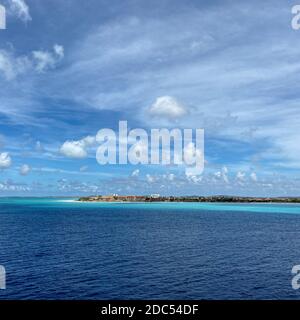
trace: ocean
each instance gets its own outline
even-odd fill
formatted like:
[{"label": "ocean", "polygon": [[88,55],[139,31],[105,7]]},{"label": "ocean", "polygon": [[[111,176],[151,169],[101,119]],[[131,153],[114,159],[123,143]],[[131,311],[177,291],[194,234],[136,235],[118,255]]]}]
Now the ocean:
[{"label": "ocean", "polygon": [[0,290],[0,299],[198,299],[300,299],[300,291],[292,289],[292,267],[300,263],[300,204],[237,204],[185,203],[78,203],[68,199],[42,198],[0,198],[0,264],[6,268],[6,290]]}]

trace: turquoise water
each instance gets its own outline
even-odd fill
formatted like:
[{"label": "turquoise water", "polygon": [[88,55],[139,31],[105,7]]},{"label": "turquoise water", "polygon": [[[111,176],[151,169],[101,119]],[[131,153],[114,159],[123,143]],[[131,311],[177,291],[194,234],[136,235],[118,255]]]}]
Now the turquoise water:
[{"label": "turquoise water", "polygon": [[180,203],[112,203],[90,202],[82,202],[76,201],[78,198],[70,198],[0,198],[0,203],[35,206],[61,207],[66,208],[70,207],[94,208],[108,208],[141,209],[145,210],[147,209],[151,210],[156,209],[189,210],[230,211],[268,213],[277,213],[300,214],[300,204],[274,203],[273,204],[267,203],[250,204],[246,203],[188,203],[184,202]]},{"label": "turquoise water", "polygon": [[75,202],[73,198],[0,198],[0,265],[5,266],[7,273],[7,290],[0,290],[0,299],[279,299],[298,299],[300,294],[291,287],[291,269],[296,264],[300,264],[300,205],[296,204],[163,203],[87,203]]}]

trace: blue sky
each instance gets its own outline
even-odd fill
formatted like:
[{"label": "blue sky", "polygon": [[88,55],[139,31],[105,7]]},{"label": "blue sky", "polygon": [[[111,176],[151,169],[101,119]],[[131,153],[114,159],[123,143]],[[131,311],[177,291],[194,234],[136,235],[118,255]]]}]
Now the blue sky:
[{"label": "blue sky", "polygon": [[[227,194],[273,196],[282,195],[300,196],[300,151],[299,136],[300,114],[300,32],[291,29],[291,9],[295,1],[280,0],[260,1],[185,1],[89,0],[85,1],[69,0],[0,0],[7,10],[7,30],[0,30],[0,195],[37,195],[71,195],[116,193],[123,194]],[[205,128],[205,169],[202,175],[196,177],[186,176],[184,167],[166,166],[99,165],[96,160],[96,144],[82,142],[93,138],[101,128],[117,129],[119,120],[127,120],[130,128]],[[65,152],[62,146],[67,141],[83,148],[85,155]]]}]

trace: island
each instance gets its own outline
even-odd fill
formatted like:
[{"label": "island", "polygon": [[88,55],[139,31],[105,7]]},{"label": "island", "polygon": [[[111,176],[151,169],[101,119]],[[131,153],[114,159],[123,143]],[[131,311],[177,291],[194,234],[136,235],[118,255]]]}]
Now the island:
[{"label": "island", "polygon": [[83,197],[79,197],[78,201],[83,202],[214,202],[249,203],[300,203],[300,197],[252,197],[230,196],[225,196],[221,195],[217,196],[171,196],[149,195],[119,195],[116,194],[112,195],[99,195]]}]

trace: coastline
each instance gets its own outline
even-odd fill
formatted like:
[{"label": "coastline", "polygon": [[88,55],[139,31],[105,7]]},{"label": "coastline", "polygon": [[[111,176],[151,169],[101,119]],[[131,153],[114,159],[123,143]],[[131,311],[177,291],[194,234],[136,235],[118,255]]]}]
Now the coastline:
[{"label": "coastline", "polygon": [[278,197],[274,198],[264,197],[249,197],[227,196],[211,196],[207,197],[199,196],[182,196],[178,197],[172,196],[167,197],[165,196],[140,196],[132,195],[128,196],[111,195],[107,196],[97,196],[81,197],[73,201],[77,202],[90,203],[238,203],[242,204],[244,203],[248,204],[251,203],[258,204],[256,203],[267,204],[271,203],[294,204],[300,204],[300,198],[296,197]]}]

